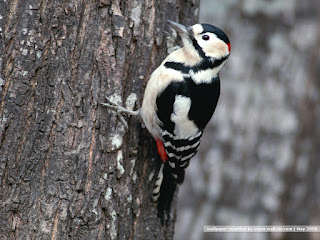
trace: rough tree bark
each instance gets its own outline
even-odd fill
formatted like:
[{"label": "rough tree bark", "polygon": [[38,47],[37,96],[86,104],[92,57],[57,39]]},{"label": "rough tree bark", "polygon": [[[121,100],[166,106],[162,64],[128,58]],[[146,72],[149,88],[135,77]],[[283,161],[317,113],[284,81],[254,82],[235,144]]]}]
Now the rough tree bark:
[{"label": "rough tree bark", "polygon": [[127,132],[116,116],[100,105],[106,95],[116,102],[131,108],[140,107],[144,86],[150,74],[165,56],[164,30],[167,18],[187,24],[196,22],[198,11],[198,0],[130,1],[111,0],[81,1],[13,0],[0,3],[0,176],[0,239],[172,239],[174,230],[174,218],[167,227],[162,227],[151,199],[157,161],[152,139],[137,121],[130,120],[130,127]]}]

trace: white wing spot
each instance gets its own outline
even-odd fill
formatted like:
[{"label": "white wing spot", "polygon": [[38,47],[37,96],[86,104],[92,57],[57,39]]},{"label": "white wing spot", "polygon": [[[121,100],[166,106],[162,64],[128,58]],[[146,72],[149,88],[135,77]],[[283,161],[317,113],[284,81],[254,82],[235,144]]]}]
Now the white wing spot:
[{"label": "white wing spot", "polygon": [[175,101],[173,107],[173,112],[171,115],[171,121],[175,123],[174,135],[179,137],[180,138],[188,138],[197,134],[199,130],[193,121],[189,120],[188,115],[191,105],[191,99],[187,97],[180,95],[175,96]]}]

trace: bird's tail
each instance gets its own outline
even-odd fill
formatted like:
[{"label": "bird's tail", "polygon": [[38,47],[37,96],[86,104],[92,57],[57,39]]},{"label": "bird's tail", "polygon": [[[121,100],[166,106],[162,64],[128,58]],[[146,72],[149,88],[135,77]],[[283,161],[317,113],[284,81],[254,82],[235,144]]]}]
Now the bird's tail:
[{"label": "bird's tail", "polygon": [[153,193],[153,199],[156,203],[157,201],[158,216],[161,220],[163,226],[165,221],[169,220],[170,216],[170,210],[171,204],[176,188],[177,184],[173,176],[171,167],[169,166],[168,162],[166,162],[161,165],[158,176]]}]

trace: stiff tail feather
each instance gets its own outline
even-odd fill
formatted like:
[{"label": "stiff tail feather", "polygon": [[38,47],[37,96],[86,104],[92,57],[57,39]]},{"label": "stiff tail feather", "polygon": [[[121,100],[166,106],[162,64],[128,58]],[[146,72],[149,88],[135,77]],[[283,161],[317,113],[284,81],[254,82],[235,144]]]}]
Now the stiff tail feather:
[{"label": "stiff tail feather", "polygon": [[168,220],[170,217],[170,210],[171,204],[176,188],[177,184],[173,176],[171,167],[169,166],[168,162],[166,162],[161,165],[158,176],[153,193],[153,199],[156,203],[157,201],[158,216],[161,220],[162,225],[164,225],[164,222]]}]

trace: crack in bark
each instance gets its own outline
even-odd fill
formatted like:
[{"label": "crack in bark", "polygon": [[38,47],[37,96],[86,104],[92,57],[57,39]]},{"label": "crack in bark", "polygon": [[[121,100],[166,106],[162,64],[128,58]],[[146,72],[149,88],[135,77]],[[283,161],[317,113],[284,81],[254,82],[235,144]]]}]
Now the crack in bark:
[{"label": "crack in bark", "polygon": [[91,116],[91,120],[93,123],[91,137],[91,143],[89,151],[88,160],[88,167],[87,178],[87,182],[85,188],[86,192],[88,193],[91,187],[92,182],[91,177],[93,161],[94,150],[96,143],[95,129],[96,123],[95,111],[93,108]]},{"label": "crack in bark", "polygon": [[13,0],[11,3],[11,4],[7,20],[7,25],[5,29],[5,32],[7,35],[8,31],[8,30],[11,25],[11,21],[14,15],[15,16],[16,16],[17,10],[17,6],[19,2],[19,0]]},{"label": "crack in bark", "polygon": [[81,10],[79,22],[75,39],[75,43],[74,47],[71,51],[71,57],[72,55],[71,62],[72,66],[71,75],[71,82],[73,83],[76,81],[77,77],[78,68],[79,64],[79,60],[81,55],[81,51],[83,47],[84,40],[86,35],[86,30],[89,18],[90,17],[91,3],[88,3],[88,6],[86,6],[86,1],[83,1],[82,6],[82,10]]},{"label": "crack in bark", "polygon": [[58,229],[59,217],[59,206],[56,211],[56,214],[54,218],[52,230],[51,236],[51,240],[56,240],[57,238]]},{"label": "crack in bark", "polygon": [[[30,128],[31,124],[32,116],[29,116],[33,108],[34,104],[34,100],[35,96],[33,94],[27,106],[27,108],[24,115],[24,119],[26,119],[26,122],[21,135],[22,135],[22,137],[17,151],[16,160],[14,161],[19,162],[21,157],[22,151],[24,147],[26,142],[27,134],[31,129]],[[33,90],[36,84],[36,82],[34,82],[31,89],[31,92],[33,92]]]},{"label": "crack in bark", "polygon": [[11,83],[12,78],[12,74],[11,73],[9,77],[8,75],[10,70],[11,71],[12,70],[13,62],[13,61],[11,58],[8,63],[5,67],[5,73],[4,75],[6,80],[5,81],[4,87],[2,87],[2,93],[0,109],[0,116],[4,115],[3,114],[4,106],[5,102],[5,98],[6,98],[10,83]]},{"label": "crack in bark", "polygon": [[48,136],[48,142],[50,143],[47,154],[45,156],[44,165],[43,165],[41,170],[40,187],[43,192],[44,190],[44,183],[46,172],[46,170],[49,164],[50,160],[49,156],[51,155],[55,139],[55,137],[56,131],[55,133],[57,122],[60,118],[61,109],[64,103],[64,100],[62,96],[59,102],[55,111],[56,112],[55,116],[55,120],[53,121],[52,126],[50,132]]}]

